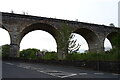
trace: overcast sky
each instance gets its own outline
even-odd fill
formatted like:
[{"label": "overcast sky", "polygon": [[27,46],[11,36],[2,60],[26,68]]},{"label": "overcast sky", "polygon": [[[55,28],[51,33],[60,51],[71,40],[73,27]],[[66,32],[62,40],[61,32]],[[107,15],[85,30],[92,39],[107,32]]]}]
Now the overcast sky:
[{"label": "overcast sky", "polygon": [[[14,13],[23,14],[24,11],[30,15],[46,17],[49,17],[61,19],[74,20],[78,19],[78,21],[92,23],[98,24],[102,24],[109,25],[110,23],[114,23],[115,26],[118,27],[118,1],[120,0],[0,0],[0,11],[3,12],[11,12],[13,9]],[[56,52],[56,44],[55,40],[51,35],[46,32],[42,31],[33,31],[35,32],[31,32],[24,37],[22,41],[20,46],[21,48],[21,50],[26,48],[31,47],[37,48],[43,50],[41,49],[55,50]],[[8,44],[10,43],[9,36],[4,30],[0,29],[0,36],[2,36],[0,40],[0,45],[2,45],[8,43]],[[84,39],[82,41],[79,35],[76,35],[76,37],[78,40],[78,41],[82,46],[81,45],[81,50],[84,49],[88,49],[87,43],[86,43]],[[104,45],[108,47],[110,46],[108,41],[106,41],[106,45]],[[40,34],[38,35],[36,37],[36,34]],[[44,35],[44,36],[41,35],[45,34]],[[31,41],[28,41],[29,40]]]}]

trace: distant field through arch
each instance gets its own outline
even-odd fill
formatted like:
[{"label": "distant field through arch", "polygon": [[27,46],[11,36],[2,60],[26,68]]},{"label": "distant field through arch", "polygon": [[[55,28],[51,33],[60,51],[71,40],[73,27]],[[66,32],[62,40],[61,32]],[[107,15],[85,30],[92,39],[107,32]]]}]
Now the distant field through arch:
[{"label": "distant field through arch", "polygon": [[20,44],[20,50],[26,49],[29,48],[36,48],[41,50],[41,51],[45,49],[49,51],[53,51],[57,52],[57,47],[56,42],[53,36],[47,32],[42,30],[36,30],[31,32],[30,32],[24,36]]}]

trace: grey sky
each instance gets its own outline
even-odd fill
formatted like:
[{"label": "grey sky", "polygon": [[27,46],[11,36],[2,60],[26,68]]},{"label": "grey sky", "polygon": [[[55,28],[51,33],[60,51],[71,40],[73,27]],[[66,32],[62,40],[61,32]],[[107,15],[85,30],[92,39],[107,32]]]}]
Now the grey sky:
[{"label": "grey sky", "polygon": [[[15,13],[22,14],[23,12],[27,12],[30,15],[32,15],[46,17],[58,18],[61,19],[74,20],[78,19],[78,21],[92,23],[98,24],[102,24],[109,25],[110,23],[114,23],[117,28],[118,24],[118,1],[120,0],[0,0],[0,11],[5,12],[10,12],[12,9]],[[55,41],[49,35],[49,38],[43,40],[49,42],[46,40],[52,41],[48,43],[53,43],[53,44],[54,45],[56,45]],[[21,44],[22,47],[26,47],[24,45],[26,42],[23,41]],[[0,40],[1,44],[5,42],[4,41]],[[42,46],[41,42],[38,46],[37,44],[38,49],[40,46],[41,43]],[[30,33],[30,34],[34,36],[35,34]],[[29,40],[30,37],[29,37],[25,40]],[[0,34],[0,36],[4,36],[2,35],[4,34]],[[42,39],[39,38],[38,40],[42,40]],[[44,36],[40,35],[38,35],[42,37]],[[53,46],[52,47],[52,48],[55,47],[57,46]],[[83,42],[82,44],[85,42],[83,41],[81,42]],[[52,44],[50,44],[48,45],[52,45]],[[5,39],[8,40],[10,39]],[[1,33],[1,30],[0,32]],[[85,46],[84,47],[85,49]]]}]

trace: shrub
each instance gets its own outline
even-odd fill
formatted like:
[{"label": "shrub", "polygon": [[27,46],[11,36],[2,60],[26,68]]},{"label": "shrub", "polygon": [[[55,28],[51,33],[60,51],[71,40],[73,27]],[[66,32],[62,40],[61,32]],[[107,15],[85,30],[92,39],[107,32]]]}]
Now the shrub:
[{"label": "shrub", "polygon": [[2,48],[2,58],[8,58],[9,57],[10,49],[10,45],[6,44],[7,45],[3,45]]},{"label": "shrub", "polygon": [[[109,52],[95,53],[90,52],[86,53],[75,53],[67,54],[65,59],[63,60],[79,60],[94,61],[118,61],[119,60],[120,62],[120,51],[115,49],[115,48],[109,51]],[[52,60],[58,60],[58,56],[56,52],[46,52],[43,54],[40,52],[39,56],[38,56],[35,54],[39,52],[39,50],[37,49],[31,48],[33,49],[27,49],[20,52],[20,57],[26,59],[37,59]]]},{"label": "shrub", "polygon": [[57,53],[55,52],[49,52],[45,53],[45,54],[42,58],[42,59],[47,60],[57,60],[58,58],[57,57]]},{"label": "shrub", "polygon": [[105,52],[101,53],[89,53],[91,52],[87,53],[75,53],[69,54],[66,56],[66,60],[81,60],[94,61],[99,61],[97,60],[102,61],[120,61],[120,50],[119,52],[115,50],[112,50],[108,53],[103,53]]},{"label": "shrub", "polygon": [[20,51],[20,57],[26,59],[36,59],[37,57],[36,53],[40,50],[34,48],[30,48],[28,49],[27,49]]}]

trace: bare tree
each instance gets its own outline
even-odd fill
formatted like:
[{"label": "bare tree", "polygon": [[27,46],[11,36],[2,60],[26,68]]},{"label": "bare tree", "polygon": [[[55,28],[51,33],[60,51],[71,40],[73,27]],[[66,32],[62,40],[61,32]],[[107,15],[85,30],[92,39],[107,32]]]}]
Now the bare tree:
[{"label": "bare tree", "polygon": [[68,51],[69,53],[73,53],[78,51],[81,45],[78,43],[77,45],[76,41],[77,43],[77,39],[74,40],[75,35],[73,34],[71,34],[69,38],[69,44]]},{"label": "bare tree", "polygon": [[66,23],[61,25],[61,29],[59,30],[61,34],[61,37],[59,37],[59,42],[58,47],[64,52],[60,53],[66,55],[69,53],[77,52],[79,50],[80,46],[81,45],[77,44],[76,45],[77,39],[74,40],[73,38],[76,36],[73,34],[71,34],[73,30],[74,29],[71,27],[69,27],[71,26]]}]

